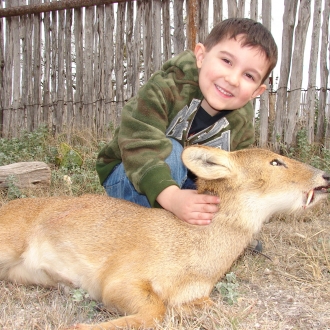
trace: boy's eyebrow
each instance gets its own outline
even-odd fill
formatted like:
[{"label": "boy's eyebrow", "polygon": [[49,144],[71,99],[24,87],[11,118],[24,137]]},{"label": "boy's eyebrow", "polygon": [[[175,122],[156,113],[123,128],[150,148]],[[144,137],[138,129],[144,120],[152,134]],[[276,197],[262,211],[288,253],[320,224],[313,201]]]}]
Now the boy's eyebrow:
[{"label": "boy's eyebrow", "polygon": [[[230,57],[234,59],[236,59],[236,56],[232,53],[225,50],[220,50],[219,53],[219,55],[225,55]],[[257,75],[259,79],[260,78],[261,80],[262,76],[261,73],[257,70],[254,68],[252,67],[247,70],[248,71],[252,72],[251,71]]]}]

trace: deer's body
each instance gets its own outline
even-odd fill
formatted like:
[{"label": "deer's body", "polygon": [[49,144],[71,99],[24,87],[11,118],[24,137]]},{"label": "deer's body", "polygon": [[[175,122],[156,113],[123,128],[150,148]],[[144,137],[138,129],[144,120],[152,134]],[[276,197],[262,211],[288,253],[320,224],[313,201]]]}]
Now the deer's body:
[{"label": "deer's body", "polygon": [[[59,283],[85,288],[93,299],[102,301],[107,306],[113,306],[127,316],[98,325],[106,329],[115,329],[119,326],[153,327],[155,320],[161,321],[167,307],[194,304],[207,299],[215,283],[224,275],[261,227],[262,223],[276,212],[294,212],[314,204],[326,196],[330,177],[323,172],[265,150],[255,149],[231,153],[207,147],[191,147],[184,150],[183,159],[187,166],[199,176],[199,191],[220,195],[221,200],[220,211],[209,226],[194,226],[183,222],[165,210],[144,208],[128,202],[103,196],[87,195],[78,198],[70,197],[59,197],[16,200],[5,205],[0,211],[0,279],[15,281],[19,283],[53,286]],[[89,329],[89,325],[76,325],[81,329]]]}]

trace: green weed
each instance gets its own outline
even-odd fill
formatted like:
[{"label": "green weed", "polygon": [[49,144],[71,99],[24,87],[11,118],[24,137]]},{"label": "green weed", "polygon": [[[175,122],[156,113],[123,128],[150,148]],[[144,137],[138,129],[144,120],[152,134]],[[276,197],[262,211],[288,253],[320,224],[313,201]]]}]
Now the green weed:
[{"label": "green weed", "polygon": [[237,303],[238,294],[237,289],[239,285],[236,280],[236,275],[232,272],[227,274],[226,274],[224,282],[218,282],[215,287],[218,292],[220,293],[224,300],[225,301],[230,305]]}]

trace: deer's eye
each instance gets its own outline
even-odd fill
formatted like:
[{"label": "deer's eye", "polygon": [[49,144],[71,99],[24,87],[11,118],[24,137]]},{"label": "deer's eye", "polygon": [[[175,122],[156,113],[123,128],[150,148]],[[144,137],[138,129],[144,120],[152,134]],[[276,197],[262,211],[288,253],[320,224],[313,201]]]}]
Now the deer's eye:
[{"label": "deer's eye", "polygon": [[285,166],[285,164],[279,160],[277,159],[272,160],[270,163],[272,166]]}]

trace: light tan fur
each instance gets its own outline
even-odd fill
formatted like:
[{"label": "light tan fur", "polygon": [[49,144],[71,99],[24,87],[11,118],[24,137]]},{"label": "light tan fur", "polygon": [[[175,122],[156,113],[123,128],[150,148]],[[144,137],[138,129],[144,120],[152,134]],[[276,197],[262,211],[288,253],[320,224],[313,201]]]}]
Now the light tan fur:
[{"label": "light tan fur", "polygon": [[[168,307],[182,307],[209,302],[209,295],[214,285],[228,270],[261,227],[263,222],[276,212],[295,212],[315,204],[327,196],[326,191],[329,187],[329,175],[317,169],[266,150],[250,149],[230,153],[213,148],[195,146],[186,148],[183,153],[183,161],[198,177],[199,191],[219,195],[221,200],[219,212],[209,226],[195,226],[182,222],[169,212],[161,209],[149,209],[121,200],[98,195],[87,195],[80,197],[61,197],[22,199],[9,202],[0,209],[0,279],[26,284],[36,284],[52,286],[62,283],[87,290],[91,297],[102,302],[107,306],[115,307],[126,316],[94,326],[81,324],[74,326],[80,329],[116,329],[120,327],[153,327],[156,320],[161,322]],[[306,207],[307,193],[317,188],[310,204]]]}]

